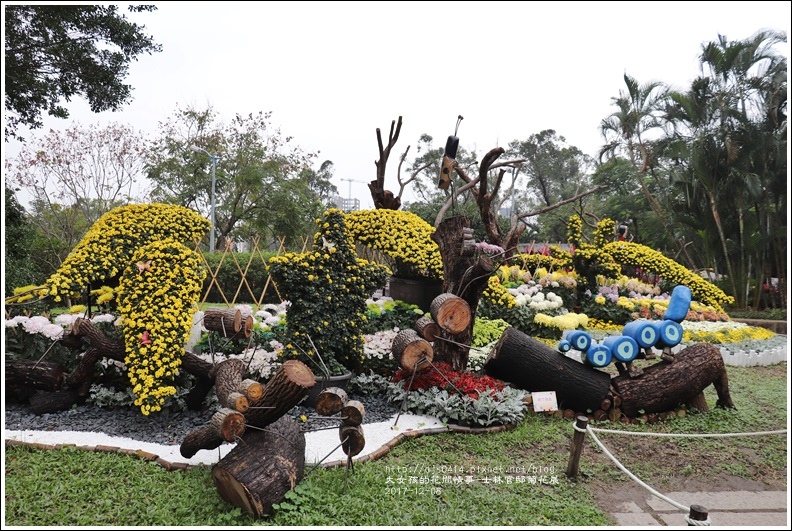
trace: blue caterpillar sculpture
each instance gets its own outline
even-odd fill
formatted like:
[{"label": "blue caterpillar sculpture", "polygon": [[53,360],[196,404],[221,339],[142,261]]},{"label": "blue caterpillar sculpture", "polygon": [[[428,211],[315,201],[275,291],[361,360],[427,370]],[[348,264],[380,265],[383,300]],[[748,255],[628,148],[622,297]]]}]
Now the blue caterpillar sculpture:
[{"label": "blue caterpillar sculpture", "polygon": [[662,349],[664,358],[672,358],[671,349],[680,343],[683,337],[681,321],[685,319],[690,307],[692,296],[690,288],[679,284],[673,290],[669,304],[662,320],[649,321],[643,320],[630,322],[625,325],[621,335],[607,337],[600,343],[595,343],[587,332],[578,330],[570,331],[557,347],[560,352],[565,353],[573,349],[581,352],[581,361],[594,367],[605,367],[613,361],[629,364],[641,354],[648,359],[655,357],[652,348]]}]

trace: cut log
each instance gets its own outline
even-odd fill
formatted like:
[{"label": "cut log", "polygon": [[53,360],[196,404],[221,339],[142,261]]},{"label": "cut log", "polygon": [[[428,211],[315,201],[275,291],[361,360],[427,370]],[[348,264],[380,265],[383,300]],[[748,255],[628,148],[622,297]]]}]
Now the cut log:
[{"label": "cut log", "polygon": [[332,387],[322,390],[318,395],[314,405],[315,411],[322,416],[330,416],[335,414],[342,410],[349,400],[348,395],[345,390],[337,387]]},{"label": "cut log", "polygon": [[19,360],[7,359],[4,361],[5,373],[5,382],[6,390],[13,388],[30,388],[48,391],[53,391],[57,390],[61,387],[65,374],[65,369],[61,364],[50,362],[37,362],[34,360]]},{"label": "cut log", "polygon": [[341,424],[339,428],[339,437],[342,444],[342,449],[347,456],[353,457],[361,452],[365,446],[365,439],[362,425],[353,426],[351,425]]},{"label": "cut log", "polygon": [[32,412],[37,415],[49,413],[54,413],[70,409],[73,405],[81,401],[81,398],[76,390],[68,389],[62,389],[54,391],[46,391],[40,390],[35,392],[31,397],[29,401]]},{"label": "cut log", "polygon": [[514,328],[508,327],[484,363],[483,370],[488,375],[510,383],[515,387],[533,392],[555,391],[559,407],[572,409],[576,411],[597,410],[610,391],[610,374],[573,360]]},{"label": "cut log", "polygon": [[249,402],[246,396],[239,392],[235,392],[229,393],[225,400],[225,407],[232,409],[244,414],[248,411],[249,407]]},{"label": "cut log", "polygon": [[203,325],[207,330],[218,332],[223,337],[231,337],[236,335],[242,328],[242,315],[240,310],[236,309],[207,309],[204,314]]},{"label": "cut log", "polygon": [[684,349],[677,353],[673,364],[661,361],[644,369],[641,377],[633,378],[618,376],[613,378],[612,383],[622,400],[621,409],[628,416],[636,416],[642,408],[647,414],[668,411],[694,400],[706,387],[713,383],[718,395],[717,406],[735,408],[728,389],[728,378],[723,360],[718,348],[708,343],[698,343]]},{"label": "cut log", "polygon": [[430,306],[430,313],[433,319],[441,329],[446,331],[451,334],[458,334],[465,331],[470,324],[472,319],[471,308],[465,300],[451,293],[442,293],[433,300]]},{"label": "cut log", "polygon": [[411,329],[404,329],[399,331],[392,343],[391,348],[394,359],[398,360],[401,367],[408,371],[412,371],[416,366],[419,371],[429,366],[429,363],[418,363],[425,359],[430,362],[433,360],[433,352],[432,345],[424,339],[420,337],[416,331]]},{"label": "cut log", "polygon": [[273,505],[284,501],[286,493],[294,488],[303,479],[305,460],[305,437],[297,423],[287,416],[283,416],[271,424],[267,431],[253,430],[246,432],[242,439],[242,444],[238,444],[212,468],[212,480],[221,498],[233,506],[240,507],[249,514],[257,518],[271,513]]},{"label": "cut log", "polygon": [[341,411],[342,424],[350,426],[358,426],[362,424],[365,413],[365,409],[364,404],[356,400],[349,400]]},{"label": "cut log", "polygon": [[272,423],[285,414],[300,402],[307,395],[309,390],[316,384],[315,376],[308,366],[297,360],[286,360],[264,387],[261,398],[251,403],[246,415],[247,424],[255,427],[263,428]]},{"label": "cut log", "polygon": [[221,408],[212,417],[208,425],[188,433],[180,447],[180,454],[186,458],[191,458],[201,449],[211,450],[219,447],[224,442],[232,442],[238,440],[245,431],[245,418],[240,412],[225,408]]},{"label": "cut log", "polygon": [[242,328],[243,334],[245,338],[249,338],[251,336],[255,322],[253,316],[249,315],[244,319]]},{"label": "cut log", "polygon": [[229,358],[218,364],[213,370],[215,382],[215,389],[218,400],[222,407],[234,409],[244,412],[236,407],[240,397],[244,399],[244,409],[247,410],[248,403],[246,398],[239,392],[245,371],[245,364],[243,360],[239,358]]},{"label": "cut log", "polygon": [[429,317],[423,316],[416,321],[414,328],[422,338],[429,342],[434,342],[436,338],[440,335],[441,330],[437,323]]},{"label": "cut log", "polygon": [[244,379],[240,384],[238,391],[246,396],[249,402],[257,400],[261,398],[263,391],[263,385],[255,380],[249,379]]}]

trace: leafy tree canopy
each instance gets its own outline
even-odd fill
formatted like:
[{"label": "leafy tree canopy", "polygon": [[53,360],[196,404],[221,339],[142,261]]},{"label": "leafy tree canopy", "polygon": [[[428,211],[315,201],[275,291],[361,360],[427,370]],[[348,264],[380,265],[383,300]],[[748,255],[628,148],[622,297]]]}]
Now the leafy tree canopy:
[{"label": "leafy tree canopy", "polygon": [[[42,111],[59,118],[68,118],[69,112],[59,103],[76,95],[87,97],[92,112],[117,110],[131,99],[132,86],[123,83],[130,62],[142,53],[160,52],[162,48],[143,32],[145,27],[134,24],[118,13],[118,6],[86,5],[6,5],[5,10],[5,108],[8,114],[4,131],[5,139],[18,138],[17,127],[23,125],[34,129],[42,127]],[[156,6],[129,6],[130,12],[155,11]]]}]

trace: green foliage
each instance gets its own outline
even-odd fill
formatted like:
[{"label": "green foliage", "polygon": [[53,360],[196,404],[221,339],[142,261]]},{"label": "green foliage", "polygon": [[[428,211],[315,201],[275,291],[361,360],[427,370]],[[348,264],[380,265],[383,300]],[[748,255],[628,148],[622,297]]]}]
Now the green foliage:
[{"label": "green foliage", "polygon": [[523,401],[528,392],[506,386],[502,391],[490,389],[480,393],[475,399],[467,395],[461,395],[434,387],[427,389],[414,389],[406,394],[405,388],[407,381],[395,383],[388,378],[375,374],[357,375],[351,382],[351,389],[355,392],[371,395],[384,395],[390,402],[401,403],[405,401],[404,410],[416,414],[436,417],[443,421],[479,426],[488,426],[498,424],[507,424],[517,422],[523,418],[525,413],[525,405]]},{"label": "green foliage", "polygon": [[503,333],[505,329],[511,326],[508,322],[502,319],[488,319],[484,317],[477,317],[474,322],[472,343],[471,344],[472,347],[481,347],[499,339]]},{"label": "green foliage", "polygon": [[17,200],[14,191],[5,185],[4,224],[4,284],[5,296],[13,295],[13,287],[19,287],[36,283],[38,278],[32,259],[31,250],[35,235],[34,228],[28,220],[25,209]]},{"label": "green foliage", "polygon": [[314,237],[313,250],[303,254],[289,253],[269,259],[270,273],[281,295],[291,303],[287,311],[287,328],[285,342],[284,359],[300,359],[316,372],[320,370],[320,362],[317,358],[317,352],[324,364],[336,363],[356,372],[360,370],[365,359],[361,323],[365,320],[366,302],[375,290],[384,286],[388,273],[387,268],[358,258],[345,228],[345,214],[338,209],[329,209],[316,223],[319,230]]},{"label": "green foliage", "polygon": [[407,329],[412,328],[416,320],[423,316],[424,312],[416,305],[397,300],[392,301],[387,301],[381,305],[377,304],[370,304],[366,313],[366,318],[362,325],[362,333],[367,334],[373,334],[379,331],[386,330],[391,330],[396,327],[400,329]]},{"label": "green foliage", "polygon": [[[78,95],[86,97],[93,112],[116,110],[131,99],[132,87],[122,82],[128,71],[129,64],[141,54],[161,51],[161,47],[142,31],[144,27],[128,21],[125,16],[118,14],[118,6],[82,5],[5,5],[5,108],[8,113],[5,129],[5,139],[16,138],[17,127],[22,124],[36,129],[42,126],[42,111],[59,118],[68,118],[69,114],[66,108],[60,105],[61,100],[68,101]],[[155,11],[155,6],[130,6],[130,11]]]},{"label": "green foliage", "polygon": [[[204,282],[202,290],[202,296],[209,292],[206,302],[215,303],[224,303],[225,301],[221,295],[221,291],[227,301],[232,301],[236,293],[235,303],[258,303],[264,291],[269,275],[266,262],[277,254],[273,252],[252,253],[246,252],[224,253],[216,252],[214,253],[205,253],[204,257],[210,269],[217,275],[213,282],[212,275],[208,275]],[[280,301],[270,283],[262,303],[279,303]],[[243,284],[243,270],[245,275],[246,284]]]},{"label": "green foliage", "polygon": [[189,107],[185,109],[177,108],[167,120],[160,122],[158,136],[153,140],[146,166],[147,176],[155,184],[151,194],[154,200],[198,208],[211,203],[214,183],[216,245],[223,250],[227,241],[252,241],[263,237],[276,244],[280,237],[288,250],[299,249],[303,238],[310,235],[314,228],[313,222],[324,210],[325,195],[331,188],[332,167],[324,164],[317,173],[310,169],[316,154],[306,153],[281,132],[271,121],[272,112],[261,112],[244,115],[238,114],[229,122],[223,122],[211,106],[204,109]]},{"label": "green foliage", "polygon": [[321,492],[316,486],[309,482],[304,482],[295,486],[293,490],[287,491],[284,496],[284,501],[273,505],[273,517],[279,520],[283,519],[292,521],[295,517],[312,519],[322,513],[313,516],[310,514],[322,506],[318,502],[321,498],[320,494]]}]

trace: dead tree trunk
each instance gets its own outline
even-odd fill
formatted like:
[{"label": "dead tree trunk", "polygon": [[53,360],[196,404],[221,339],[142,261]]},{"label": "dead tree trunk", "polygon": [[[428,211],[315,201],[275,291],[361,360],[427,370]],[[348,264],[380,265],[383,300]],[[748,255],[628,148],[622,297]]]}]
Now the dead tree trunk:
[{"label": "dead tree trunk", "polygon": [[709,343],[698,343],[682,350],[674,356],[673,363],[661,361],[643,370],[643,375],[637,378],[626,376],[617,376],[613,378],[613,387],[621,398],[621,409],[629,417],[637,416],[640,409],[647,413],[657,413],[672,410],[682,403],[689,405],[695,404],[701,407],[698,397],[705,388],[711,384],[715,387],[718,397],[717,406],[735,408],[730,396],[727,373],[719,349]]},{"label": "dead tree trunk", "polygon": [[510,383],[516,387],[532,392],[555,391],[559,407],[572,409],[581,412],[598,409],[610,390],[610,375],[569,358],[516,329],[510,326],[505,331],[485,362],[483,369],[486,374]]},{"label": "dead tree trunk", "polygon": [[402,123],[402,117],[399,115],[398,122],[392,121],[390,129],[388,142],[387,146],[383,146],[382,136],[379,128],[376,129],[379,153],[379,159],[375,161],[376,171],[376,178],[368,184],[375,208],[398,210],[401,205],[401,200],[389,190],[384,189],[385,169],[391,151],[398,139]]},{"label": "dead tree trunk", "polygon": [[305,459],[305,438],[298,425],[289,416],[279,418],[266,431],[256,430],[249,430],[242,436],[242,441],[215,465],[212,470],[212,479],[221,498],[232,505],[239,507],[255,517],[261,517],[270,513],[273,505],[284,501],[286,493],[294,488],[303,479]]},{"label": "dead tree trunk", "polygon": [[21,391],[27,389],[54,391],[60,388],[66,373],[64,367],[57,363],[29,360],[18,360],[6,359],[4,363],[5,373],[5,381],[6,391]]},{"label": "dead tree trunk", "polygon": [[431,237],[438,244],[443,262],[444,278],[443,291],[458,296],[467,303],[471,317],[470,321],[465,329],[458,333],[450,333],[444,330],[434,344],[435,360],[449,363],[455,371],[463,371],[467,366],[469,347],[472,339],[473,322],[481,295],[488,283],[490,277],[496,269],[491,259],[484,256],[477,257],[473,254],[463,252],[466,239],[469,239],[470,220],[464,217],[458,216],[443,220]]}]

